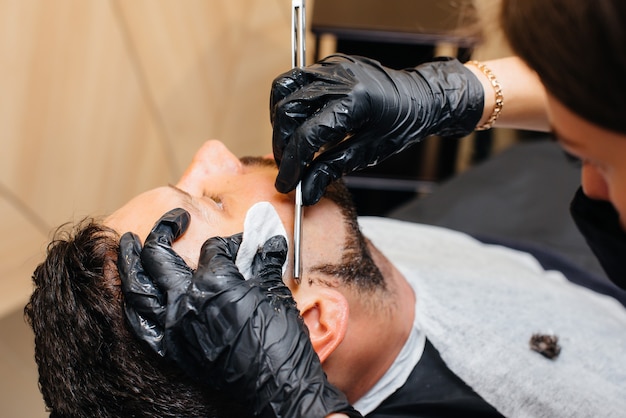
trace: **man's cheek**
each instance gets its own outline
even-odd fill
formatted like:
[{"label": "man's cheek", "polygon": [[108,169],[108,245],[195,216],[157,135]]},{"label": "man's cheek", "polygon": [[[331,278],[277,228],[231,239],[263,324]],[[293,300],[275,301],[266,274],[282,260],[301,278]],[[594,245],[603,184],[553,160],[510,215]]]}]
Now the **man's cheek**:
[{"label": "man's cheek", "polygon": [[204,241],[200,242],[198,239],[194,239],[186,234],[173,243],[172,247],[175,252],[181,257],[190,268],[195,269],[197,268],[198,262],[200,255],[200,250],[202,245]]}]

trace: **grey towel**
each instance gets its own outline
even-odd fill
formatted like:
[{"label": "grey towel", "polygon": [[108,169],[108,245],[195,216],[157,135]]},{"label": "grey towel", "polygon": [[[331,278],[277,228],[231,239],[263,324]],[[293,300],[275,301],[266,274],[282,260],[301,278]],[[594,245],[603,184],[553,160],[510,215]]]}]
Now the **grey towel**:
[{"label": "grey towel", "polygon": [[[441,228],[379,218],[361,218],[360,222],[365,235],[404,273],[416,292],[416,318],[421,328],[440,353],[447,366],[506,417],[624,417],[626,412],[626,309],[615,300],[571,283],[559,272],[543,270],[537,261],[529,255],[503,247],[483,244],[464,234]],[[557,335],[562,349],[558,356],[551,360],[530,349],[529,342],[534,333]]]}]

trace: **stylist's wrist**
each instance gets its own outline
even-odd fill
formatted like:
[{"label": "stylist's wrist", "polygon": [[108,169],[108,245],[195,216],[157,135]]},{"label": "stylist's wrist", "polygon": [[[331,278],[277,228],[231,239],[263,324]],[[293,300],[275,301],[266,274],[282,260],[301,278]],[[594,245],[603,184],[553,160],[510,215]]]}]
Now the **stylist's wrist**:
[{"label": "stylist's wrist", "polygon": [[479,121],[476,126],[478,127],[484,125],[490,118],[492,113],[495,106],[495,97],[493,93],[493,87],[490,81],[487,77],[479,68],[472,64],[466,62],[465,67],[473,73],[477,78],[480,82],[483,88],[484,96],[484,106],[482,115]]}]

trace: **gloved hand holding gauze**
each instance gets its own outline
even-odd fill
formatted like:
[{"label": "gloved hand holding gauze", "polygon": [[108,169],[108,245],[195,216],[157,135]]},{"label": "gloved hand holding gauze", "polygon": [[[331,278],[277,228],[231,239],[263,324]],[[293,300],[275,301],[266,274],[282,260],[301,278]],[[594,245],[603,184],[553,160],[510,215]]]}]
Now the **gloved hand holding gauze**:
[{"label": "gloved hand holding gauze", "polygon": [[[268,202],[258,202],[249,209],[244,220],[244,228],[242,241],[236,257],[235,264],[245,279],[247,280],[252,277],[252,264],[254,257],[263,246],[266,241],[275,236],[283,236],[288,242],[286,231],[274,207]],[[282,267],[282,274],[284,275],[287,266],[285,262]]]},{"label": "gloved hand holding gauze", "polygon": [[243,269],[250,272],[247,281],[235,264],[235,259],[243,247],[241,234],[210,238],[201,247],[197,270],[193,271],[170,246],[190,227],[190,214],[182,209],[175,209],[165,214],[156,224],[142,247],[139,238],[128,232],[121,237],[118,265],[124,296],[126,317],[135,334],[161,356],[173,361],[190,376],[236,400],[257,417],[324,417],[333,412],[343,412],[352,417],[360,416],[349,404],[344,394],[328,382],[308,336],[308,332],[290,291],[282,280],[282,272],[287,256],[287,241],[284,234],[274,228],[283,228],[274,209],[268,204],[263,204],[250,211],[243,240],[250,249],[238,257]]}]

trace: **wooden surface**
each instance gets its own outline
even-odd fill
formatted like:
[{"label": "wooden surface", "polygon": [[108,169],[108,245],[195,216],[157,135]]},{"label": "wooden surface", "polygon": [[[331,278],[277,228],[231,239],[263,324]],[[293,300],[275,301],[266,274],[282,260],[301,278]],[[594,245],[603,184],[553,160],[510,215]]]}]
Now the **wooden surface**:
[{"label": "wooden surface", "polygon": [[343,38],[372,41],[435,44],[443,42],[453,43],[459,46],[472,46],[478,43],[480,36],[477,25],[476,8],[471,0],[448,1],[430,0],[387,0],[383,2],[378,0],[317,0],[311,24],[311,30],[317,34],[331,33]]}]

